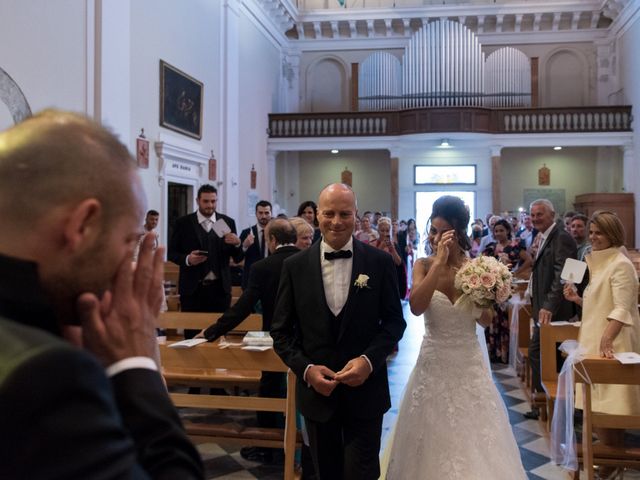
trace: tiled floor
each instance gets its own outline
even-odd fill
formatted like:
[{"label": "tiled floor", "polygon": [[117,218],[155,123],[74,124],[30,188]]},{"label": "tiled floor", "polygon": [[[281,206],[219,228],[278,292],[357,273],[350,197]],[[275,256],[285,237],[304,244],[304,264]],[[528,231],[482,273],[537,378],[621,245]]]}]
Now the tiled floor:
[{"label": "tiled floor", "polygon": [[[567,480],[571,478],[562,470],[550,462],[548,455],[549,441],[545,426],[541,422],[525,419],[522,414],[530,409],[519,381],[509,367],[504,365],[493,365],[493,377],[507,407],[510,421],[520,449],[522,461],[530,479]],[[389,376],[392,401],[392,408],[385,416],[383,423],[382,449],[395,422],[402,393],[416,359],[424,330],[421,317],[416,317],[411,314],[407,305],[405,305],[405,316],[408,326],[400,345],[399,352],[389,360]],[[208,479],[266,479],[283,479],[282,467],[258,464],[244,460],[239,453],[239,448],[208,443],[198,445],[206,466]],[[637,472],[625,472],[624,480],[639,480],[640,476]],[[252,422],[253,418],[245,416],[245,418],[234,418],[239,421]]]}]

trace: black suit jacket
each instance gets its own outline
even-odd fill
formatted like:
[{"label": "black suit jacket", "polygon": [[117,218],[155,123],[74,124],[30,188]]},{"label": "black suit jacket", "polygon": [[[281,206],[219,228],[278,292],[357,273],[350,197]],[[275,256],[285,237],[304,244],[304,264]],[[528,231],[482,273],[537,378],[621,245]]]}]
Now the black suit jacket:
[{"label": "black suit jacket", "polygon": [[[246,290],[249,280],[251,267],[255,262],[264,258],[260,253],[259,233],[257,225],[251,227],[243,230],[240,235],[240,240],[243,242],[248,237],[250,232],[254,235],[254,242],[244,253],[244,263],[241,287]],[[265,243],[265,248],[267,251],[268,247]],[[267,242],[266,237],[264,242]]]},{"label": "black suit jacket", "polygon": [[[396,270],[390,255],[354,239],[352,275],[338,335],[334,335],[331,325],[332,314],[325,299],[320,259],[320,242],[286,260],[283,267],[271,331],[276,351],[297,376],[297,404],[302,414],[312,420],[324,422],[338,409],[343,409],[346,414],[361,418],[373,418],[383,414],[390,406],[386,359],[402,336],[405,327],[398,290]],[[365,354],[373,364],[373,371],[364,384],[358,387],[338,386],[329,397],[320,395],[303,381],[303,374],[309,364],[325,365],[335,371],[340,371],[349,360]],[[353,284],[360,274],[368,275],[368,286],[360,289]]]},{"label": "black suit jacket", "polygon": [[234,305],[230,307],[216,323],[205,330],[205,336],[210,342],[232,330],[251,314],[256,303],[259,299],[262,305],[263,325],[263,330],[270,330],[275,307],[277,292],[284,260],[300,250],[293,246],[284,246],[277,249],[272,255],[253,264],[247,287]]},{"label": "black suit jacket", "polygon": [[103,368],[92,355],[60,339],[56,320],[38,285],[35,265],[0,255],[0,479],[177,479],[200,479],[205,476],[199,455],[187,437],[158,372],[145,369],[129,369],[108,379]]},{"label": "black suit jacket", "polygon": [[[168,259],[179,266],[179,293],[189,295],[194,293],[200,281],[207,275],[209,268],[206,262],[193,266],[187,266],[185,262],[186,257],[194,250],[210,250],[201,240],[201,236],[197,233],[203,228],[199,225],[196,212],[179,218],[175,222],[174,232],[168,246]],[[231,280],[229,264],[230,257],[237,262],[241,261],[243,257],[242,248],[226,244],[223,239],[215,235],[213,250],[207,254],[215,257],[220,269],[220,279],[226,293],[231,293]],[[216,219],[224,219],[232,232],[236,233],[235,221],[226,215],[216,212]]]},{"label": "black suit jacket", "polygon": [[541,307],[552,312],[552,321],[569,320],[575,313],[574,304],[564,299],[560,276],[567,258],[577,258],[577,250],[574,238],[557,224],[549,235],[533,264],[530,290],[532,301],[532,317],[537,320],[539,311]]}]

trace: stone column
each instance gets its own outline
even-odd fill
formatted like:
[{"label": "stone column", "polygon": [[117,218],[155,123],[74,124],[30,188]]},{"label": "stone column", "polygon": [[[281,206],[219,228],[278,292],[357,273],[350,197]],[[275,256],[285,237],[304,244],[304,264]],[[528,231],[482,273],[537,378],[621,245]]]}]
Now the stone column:
[{"label": "stone column", "polygon": [[500,186],[501,180],[501,146],[491,146],[491,160],[492,182],[492,213],[498,214],[501,210],[501,190]]},{"label": "stone column", "polygon": [[396,156],[390,156],[390,204],[391,214],[392,218],[398,219],[399,211],[399,158]]},{"label": "stone column", "polygon": [[638,167],[637,162],[634,156],[634,151],[632,143],[623,147],[623,188],[625,192],[632,193],[634,194],[635,204],[635,240],[636,245],[626,246],[637,249],[640,238],[640,208],[638,207],[639,189],[637,182],[637,176],[636,172]]},{"label": "stone column", "polygon": [[268,184],[269,190],[269,200],[272,204],[277,203],[278,199],[277,197],[278,191],[277,185],[276,166],[276,160],[278,152],[274,150],[268,150],[267,153]]}]

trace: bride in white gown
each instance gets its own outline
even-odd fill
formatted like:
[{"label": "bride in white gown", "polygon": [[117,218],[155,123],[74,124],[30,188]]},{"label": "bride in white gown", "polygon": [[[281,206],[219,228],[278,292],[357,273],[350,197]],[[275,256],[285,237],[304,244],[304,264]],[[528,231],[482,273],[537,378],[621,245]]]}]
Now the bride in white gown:
[{"label": "bride in white gown", "polygon": [[[437,254],[417,263],[414,270],[410,302],[412,312],[417,315],[424,313],[426,332],[417,361],[405,391],[392,440],[386,480],[426,479],[453,480],[514,480],[527,478],[521,462],[519,451],[508,421],[506,409],[492,380],[476,335],[476,318],[454,305],[459,294],[454,287],[455,272],[466,259],[464,252],[467,248],[466,230],[470,215],[458,197],[444,196],[434,203],[429,236]],[[479,321],[488,324],[491,320],[488,310]]]}]

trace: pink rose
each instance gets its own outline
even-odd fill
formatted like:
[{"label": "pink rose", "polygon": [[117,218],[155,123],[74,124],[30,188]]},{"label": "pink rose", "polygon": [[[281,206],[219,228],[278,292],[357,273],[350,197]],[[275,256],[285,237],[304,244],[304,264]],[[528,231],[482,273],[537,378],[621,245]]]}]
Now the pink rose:
[{"label": "pink rose", "polygon": [[496,296],[496,300],[498,303],[502,303],[506,301],[507,301],[511,294],[511,290],[509,286],[508,285],[504,285],[498,289]]},{"label": "pink rose", "polygon": [[473,273],[468,279],[468,285],[472,288],[474,289],[479,287],[481,283],[480,278],[477,274]]},{"label": "pink rose", "polygon": [[480,279],[481,285],[486,288],[490,288],[493,287],[496,281],[495,275],[491,273],[486,272],[482,274],[481,273]]}]

